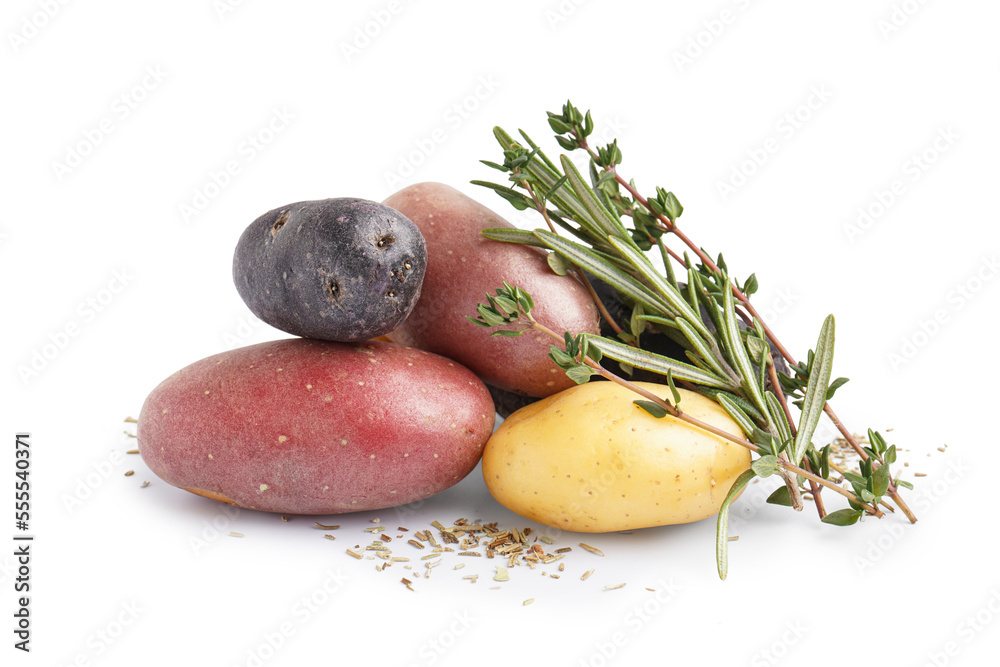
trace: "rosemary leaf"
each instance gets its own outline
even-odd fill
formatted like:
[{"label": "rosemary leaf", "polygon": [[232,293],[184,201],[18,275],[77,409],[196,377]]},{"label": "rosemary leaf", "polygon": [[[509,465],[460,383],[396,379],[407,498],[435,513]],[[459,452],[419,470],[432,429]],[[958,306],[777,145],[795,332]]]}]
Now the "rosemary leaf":
[{"label": "rosemary leaf", "polygon": [[768,390],[765,395],[770,417],[771,423],[775,425],[777,429],[779,437],[783,443],[791,440],[791,432],[787,418],[775,394]]},{"label": "rosemary leaf", "polygon": [[804,397],[798,429],[792,452],[792,462],[797,465],[802,459],[822,415],[831,374],[835,337],[835,321],[832,313],[825,320],[820,333]]},{"label": "rosemary leaf", "polygon": [[721,332],[732,362],[741,377],[742,383],[755,407],[766,416],[767,409],[762,392],[752,368],[752,364],[741,336],[740,330],[736,322],[734,299],[732,292],[728,287],[728,279],[726,279],[727,286],[723,291],[723,312],[724,326]]},{"label": "rosemary leaf", "polygon": [[700,357],[721,377],[732,377],[732,371],[723,365],[696,329],[684,317],[680,317],[675,320],[677,327],[685,337]]},{"label": "rosemary leaf", "polygon": [[680,292],[659,274],[655,270],[647,257],[627,244],[614,238],[609,238],[609,242],[619,251],[665,301],[670,305],[671,311],[677,316],[685,317],[702,336],[712,336],[702,321],[699,313],[686,302]]},{"label": "rosemary leaf", "polygon": [[592,250],[544,230],[536,230],[532,232],[551,249],[563,256],[566,260],[596,276],[630,298],[641,303],[652,311],[659,312],[667,309],[667,305],[648,289],[634,278],[609,262]]},{"label": "rosemary leaf", "polygon": [[751,436],[754,430],[754,425],[752,421],[741,408],[724,393],[720,391],[715,398],[719,404],[726,412],[740,427],[746,436]]},{"label": "rosemary leaf", "polygon": [[616,361],[623,362],[634,367],[665,375],[670,372],[675,379],[683,380],[710,387],[716,387],[724,389],[733,389],[732,385],[725,379],[699,369],[683,362],[651,352],[639,349],[607,338],[590,334],[582,334],[588,344],[598,349],[606,356]]},{"label": "rosemary leaf", "polygon": [[481,234],[486,238],[495,241],[519,244],[545,248],[545,244],[534,235],[531,231],[511,228],[489,228],[481,231]]},{"label": "rosemary leaf", "polygon": [[737,394],[711,388],[703,388],[701,393],[718,401],[718,395],[724,393],[729,400],[734,403],[752,420],[763,424],[767,422],[766,417],[759,412],[752,404]]},{"label": "rosemary leaf", "polygon": [[569,181],[570,186],[580,202],[586,210],[594,226],[599,228],[603,231],[605,236],[622,239],[635,245],[630,236],[625,229],[620,220],[607,210],[584,180],[578,169],[566,155],[560,156],[563,169]]},{"label": "rosemary leaf", "polygon": [[731,503],[756,474],[751,468],[741,474],[732,485],[723,502],[717,518],[716,553],[718,572],[721,580],[725,580],[728,572],[728,527],[729,511]]}]

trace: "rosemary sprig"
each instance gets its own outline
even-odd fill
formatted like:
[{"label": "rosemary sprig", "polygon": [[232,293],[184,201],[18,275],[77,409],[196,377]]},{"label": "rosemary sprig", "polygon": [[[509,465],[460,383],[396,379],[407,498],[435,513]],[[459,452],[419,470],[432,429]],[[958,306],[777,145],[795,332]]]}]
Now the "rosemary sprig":
[{"label": "rosemary sprig", "polygon": [[[518,336],[530,330],[539,331],[559,343],[550,345],[550,358],[578,384],[586,383],[596,374],[629,389],[644,398],[633,401],[637,406],[658,419],[668,414],[746,448],[760,455],[735,482],[720,510],[717,535],[717,560],[720,577],[726,579],[728,538],[727,533],[729,505],[737,493],[754,477],[767,477],[776,473],[795,479],[800,477],[813,484],[831,489],[847,498],[850,508],[825,516],[824,521],[838,525],[852,525],[864,514],[882,517],[882,512],[878,508],[880,483],[868,480],[873,474],[869,464],[867,477],[855,474],[852,479],[853,493],[828,480],[829,468],[827,464],[826,476],[820,476],[788,461],[787,457],[782,457],[783,449],[774,438],[751,426],[742,428],[762,437],[761,441],[740,438],[689,415],[679,407],[680,397],[673,384],[674,364],[685,365],[658,355],[621,346],[633,354],[631,359],[642,365],[644,355],[663,360],[649,362],[654,368],[658,362],[666,365],[661,369],[672,391],[674,402],[669,402],[602,367],[599,362],[604,355],[602,344],[621,345],[612,340],[590,334],[560,335],[535,319],[531,314],[534,304],[532,299],[524,290],[505,282],[502,288],[496,289],[496,296],[486,295],[488,305],[479,303],[477,317],[467,317],[472,323],[486,327],[511,327],[494,331],[491,335]],[[790,504],[790,495],[786,494],[778,504]],[[736,405],[722,395],[720,401]],[[895,449],[891,448],[890,458],[895,461]],[[887,451],[882,440],[882,452]],[[879,437],[874,433],[873,442]]]},{"label": "rosemary sprig", "polygon": [[[869,431],[870,447],[862,447],[836,416],[828,402],[846,378],[831,379],[835,326],[832,314],[825,320],[814,352],[810,350],[804,363],[797,363],[760,318],[748,299],[759,285],[754,274],[741,283],[731,278],[722,254],[714,260],[682,232],[676,224],[684,209],[674,194],[658,187],[654,196],[644,197],[617,172],[623,156],[616,140],[604,147],[591,148],[586,139],[593,131],[593,119],[568,102],[559,113],[548,112],[549,122],[562,149],[585,151],[589,156],[589,184],[568,156],[561,155],[557,165],[521,130],[523,144],[498,127],[493,132],[505,155],[502,163],[483,163],[508,175],[509,185],[472,181],[491,189],[519,210],[535,209],[543,216],[547,229],[526,230],[486,229],[483,235],[497,241],[532,245],[550,250],[550,264],[558,273],[574,270],[600,305],[587,274],[612,286],[633,312],[626,332],[601,308],[603,317],[614,327],[618,340],[590,334],[557,334],[533,319],[531,296],[507,283],[479,307],[474,323],[499,328],[495,335],[516,336],[531,328],[544,332],[562,344],[551,348],[551,358],[576,382],[586,382],[597,373],[644,396],[636,404],[656,416],[670,415],[691,421],[682,410],[599,366],[604,355],[628,368],[639,368],[663,375],[668,385],[681,381],[715,400],[744,430],[745,439],[722,435],[760,454],[741,481],[778,473],[786,484],[767,501],[802,509],[801,484],[808,484],[822,521],[838,525],[852,524],[865,515],[882,516],[879,505],[893,509],[882,497],[888,494],[912,521],[916,520],[899,495],[889,471],[896,453],[877,432]],[[861,456],[859,473],[844,473],[850,491],[830,481],[830,447],[817,449],[811,440],[825,412]],[[684,345],[689,364],[641,349],[641,334],[645,331],[664,333]],[[728,503],[724,503],[720,516],[717,548],[720,576],[725,577]],[[820,494],[826,487],[848,498],[849,508],[827,514]],[[671,234],[681,240],[698,261],[669,249],[663,239]],[[775,367],[772,346],[790,366],[790,374],[780,373]],[[645,252],[656,248],[664,269],[659,272]],[[788,398],[801,410],[797,422],[793,419]],[[720,435],[717,428],[697,424]],[[688,282],[676,280],[682,271]]]}]

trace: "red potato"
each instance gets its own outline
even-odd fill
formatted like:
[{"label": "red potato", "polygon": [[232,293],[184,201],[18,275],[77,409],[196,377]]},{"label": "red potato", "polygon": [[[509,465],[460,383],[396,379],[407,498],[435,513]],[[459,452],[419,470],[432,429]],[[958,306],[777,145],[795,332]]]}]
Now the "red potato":
[{"label": "red potato", "polygon": [[424,237],[428,256],[421,297],[406,321],[388,336],[391,340],[453,358],[480,376],[485,382],[502,389],[541,398],[575,385],[548,357],[550,339],[535,331],[516,338],[490,337],[491,330],[471,324],[465,316],[476,316],[476,307],[506,281],[527,291],[535,299],[535,319],[559,333],[599,332],[598,312],[585,287],[571,276],[558,276],[547,264],[545,252],[537,248],[488,240],[479,233],[485,228],[513,226],[491,210],[450,187],[439,183],[420,183],[397,192],[383,202],[416,223]]},{"label": "red potato", "polygon": [[493,403],[485,386],[468,369],[440,356],[386,342],[341,343],[304,339],[290,339],[249,346],[200,360],[167,378],[146,398],[138,422],[139,451],[153,472],[169,483],[205,497],[251,509],[295,514],[331,514],[385,508],[422,499],[456,484],[475,467],[494,425]]}]

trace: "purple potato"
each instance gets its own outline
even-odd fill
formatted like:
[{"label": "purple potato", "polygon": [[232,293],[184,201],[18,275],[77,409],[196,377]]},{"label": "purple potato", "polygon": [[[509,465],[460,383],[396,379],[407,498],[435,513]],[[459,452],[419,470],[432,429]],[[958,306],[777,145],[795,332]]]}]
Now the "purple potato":
[{"label": "purple potato", "polygon": [[233,264],[233,276],[238,292],[252,312],[263,321],[292,335],[343,342],[359,342],[389,333],[404,321],[418,301],[426,265],[426,245],[419,229],[401,213],[383,204],[356,198],[336,198],[293,203],[267,212],[248,226],[237,243]]}]

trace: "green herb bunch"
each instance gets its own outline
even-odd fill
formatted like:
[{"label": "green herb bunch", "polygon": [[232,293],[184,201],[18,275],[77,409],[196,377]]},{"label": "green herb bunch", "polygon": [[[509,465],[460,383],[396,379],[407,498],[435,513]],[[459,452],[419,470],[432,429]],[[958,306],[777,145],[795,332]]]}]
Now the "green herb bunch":
[{"label": "green herb bunch", "polygon": [[[836,325],[832,314],[823,322],[815,349],[798,363],[758,314],[749,298],[759,288],[755,274],[740,282],[730,276],[722,254],[713,259],[681,230],[677,222],[684,210],[675,194],[659,187],[648,198],[618,172],[623,156],[616,139],[606,146],[593,147],[587,142],[595,127],[591,116],[567,101],[560,113],[547,113],[558,144],[567,151],[584,151],[589,158],[588,180],[564,153],[555,164],[523,130],[520,142],[498,127],[493,132],[503,151],[503,162],[482,162],[508,176],[507,184],[472,181],[494,191],[518,210],[535,209],[547,226],[533,231],[507,228],[483,230],[488,239],[545,248],[552,270],[563,275],[572,270],[587,287],[616,337],[553,331],[532,317],[532,296],[507,282],[468,319],[481,326],[500,327],[493,335],[516,336],[532,328],[554,338],[550,358],[579,384],[599,375],[637,392],[636,406],[659,418],[673,415],[756,452],[751,467],[738,477],[723,503],[718,518],[716,559],[721,579],[727,577],[728,511],[733,498],[755,477],[781,476],[784,483],[767,502],[803,509],[802,491],[810,492],[822,522],[849,526],[864,516],[883,517],[883,509],[901,511],[912,523],[917,520],[899,494],[899,486],[913,487],[889,474],[897,453],[878,432],[869,429],[867,447],[844,426],[828,402],[847,378],[831,378]],[[677,384],[712,397],[742,429],[744,438],[736,437],[685,414]],[[831,460],[831,446],[819,448],[811,441],[824,412],[861,459],[858,472],[838,470]],[[609,284],[632,309],[626,331],[612,319],[598,297],[587,275]],[[653,331],[666,335],[684,346],[687,363],[643,349],[643,336]],[[674,400],[666,401],[628,381],[635,367],[663,375]],[[848,507],[828,513],[821,494],[825,488],[846,498]],[[777,371],[772,346],[790,367],[788,374]],[[600,366],[604,357],[619,362],[620,376]],[[666,244],[671,237],[687,248],[680,254]],[[831,478],[831,470],[841,474],[849,489]],[[789,405],[797,406],[797,420]]]}]

